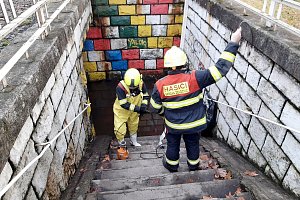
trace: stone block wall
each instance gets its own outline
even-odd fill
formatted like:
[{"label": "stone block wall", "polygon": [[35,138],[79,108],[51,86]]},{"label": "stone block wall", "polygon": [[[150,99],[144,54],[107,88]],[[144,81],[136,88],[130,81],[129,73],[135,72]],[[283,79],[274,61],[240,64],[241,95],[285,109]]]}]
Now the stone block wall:
[{"label": "stone block wall", "polygon": [[[84,108],[88,101],[87,92],[87,82],[81,55],[85,36],[90,23],[92,10],[90,1],[77,1],[70,3],[51,26],[51,31],[45,40],[38,40],[29,52],[29,60],[22,59],[7,77],[8,86],[0,92],[0,102],[6,102],[1,109],[1,120],[20,126],[20,130],[11,133],[9,128],[3,131],[2,123],[0,128],[1,148],[0,190],[42,151],[43,147],[38,144],[52,140],[67,124],[71,124],[36,163],[32,165],[25,173],[5,194],[1,199],[5,200],[20,199],[59,199],[60,194],[66,187],[70,178],[75,172],[83,155],[87,139],[91,132],[90,119],[90,110],[77,118],[74,122],[70,123]],[[15,99],[12,101],[4,101],[7,96]],[[5,52],[12,53],[15,49],[11,47]],[[22,104],[24,109],[18,109],[17,104]],[[11,137],[5,141],[1,139],[5,136]],[[16,115],[13,119],[8,118],[9,115]],[[19,67],[24,65],[25,71]],[[53,8],[50,3],[49,11]],[[19,90],[20,86],[24,90]],[[27,31],[35,31],[36,29]]]},{"label": "stone block wall", "polygon": [[[188,7],[184,43],[184,49],[187,53],[190,61],[195,69],[199,69],[201,62],[206,67],[214,65],[230,38],[231,33],[238,27],[241,21],[248,22],[242,24],[243,32],[243,38],[234,65],[226,76],[215,84],[210,86],[211,93],[215,99],[235,107],[283,124],[300,131],[300,105],[299,101],[300,91],[300,53],[299,48],[300,38],[278,27],[275,32],[269,31],[264,27],[261,19],[247,10],[247,16],[239,15],[245,10],[235,3],[226,0],[217,4],[213,1],[201,0],[190,0]],[[223,140],[234,149],[249,159],[274,180],[300,197],[300,162],[298,153],[300,149],[300,134],[225,106],[219,104],[217,131],[217,137]]]},{"label": "stone block wall", "polygon": [[88,81],[94,81],[108,79],[114,74],[132,68],[136,68],[140,70],[149,70],[161,72],[163,67],[163,58],[165,51],[173,45],[180,46],[180,39],[182,24],[184,0],[96,0],[92,0],[94,19],[94,24],[90,29],[84,44],[84,51],[83,56],[84,66],[88,74]]}]

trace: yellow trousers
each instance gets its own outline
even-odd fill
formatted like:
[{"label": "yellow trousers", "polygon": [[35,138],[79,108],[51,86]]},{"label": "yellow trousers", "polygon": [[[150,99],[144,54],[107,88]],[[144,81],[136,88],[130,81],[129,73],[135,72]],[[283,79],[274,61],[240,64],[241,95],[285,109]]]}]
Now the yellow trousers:
[{"label": "yellow trousers", "polygon": [[[139,121],[139,114],[135,112],[128,110],[125,109],[120,106],[118,99],[116,99],[114,105],[113,104],[114,120],[114,130],[116,137],[118,141],[122,141],[124,138],[126,134],[127,128],[128,127],[129,134],[132,135],[137,133]],[[139,95],[135,97],[129,97],[128,96],[127,101],[135,105],[140,106],[142,101],[141,95]]]}]

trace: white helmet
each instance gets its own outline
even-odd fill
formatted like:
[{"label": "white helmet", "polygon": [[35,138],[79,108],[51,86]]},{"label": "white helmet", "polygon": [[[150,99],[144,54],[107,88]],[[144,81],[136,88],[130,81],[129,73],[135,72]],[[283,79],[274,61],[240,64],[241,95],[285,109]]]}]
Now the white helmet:
[{"label": "white helmet", "polygon": [[174,46],[172,46],[172,48],[167,51],[164,57],[164,67],[171,67],[182,66],[186,64],[187,62],[187,57],[185,53],[178,47]]}]

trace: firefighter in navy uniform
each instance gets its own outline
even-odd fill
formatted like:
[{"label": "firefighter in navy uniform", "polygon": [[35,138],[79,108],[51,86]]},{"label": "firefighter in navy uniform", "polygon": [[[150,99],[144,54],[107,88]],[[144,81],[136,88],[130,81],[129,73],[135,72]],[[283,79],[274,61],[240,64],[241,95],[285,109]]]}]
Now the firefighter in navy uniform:
[{"label": "firefighter in navy uniform", "polygon": [[120,81],[116,88],[116,99],[113,106],[114,118],[114,131],[117,139],[120,145],[124,145],[124,139],[127,129],[127,125],[130,136],[130,141],[132,145],[137,146],[141,146],[137,141],[137,134],[139,119],[140,114],[146,113],[149,96],[147,89],[144,83],[143,84],[142,76],[137,69],[131,68],[126,71],[124,75],[124,80]]},{"label": "firefighter in navy uniform", "polygon": [[157,81],[154,86],[150,101],[150,110],[163,116],[167,130],[166,138],[167,140],[167,149],[165,157],[163,159],[163,165],[171,172],[177,172],[179,165],[179,159],[180,141],[182,136],[185,143],[187,155],[187,163],[191,171],[199,169],[199,165],[200,161],[199,156],[199,146],[200,132],[206,128],[206,108],[203,102],[203,98],[202,89],[216,82],[226,75],[232,65],[233,65],[241,37],[241,27],[232,34],[231,39],[227,46],[215,65],[205,70],[194,70],[190,72],[187,72],[185,66],[187,62],[187,55],[179,48],[174,46],[166,52],[164,59],[164,67],[173,68],[168,73],[168,75]]}]

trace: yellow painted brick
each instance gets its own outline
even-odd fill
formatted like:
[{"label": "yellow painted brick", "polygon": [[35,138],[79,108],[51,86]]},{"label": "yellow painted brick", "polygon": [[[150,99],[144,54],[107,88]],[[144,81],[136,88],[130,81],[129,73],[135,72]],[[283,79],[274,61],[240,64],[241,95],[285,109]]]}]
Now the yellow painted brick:
[{"label": "yellow painted brick", "polygon": [[168,36],[177,36],[181,35],[181,33],[182,25],[180,24],[176,25],[168,25],[167,37]]},{"label": "yellow painted brick", "polygon": [[89,61],[88,60],[87,56],[87,52],[82,52],[82,60],[85,62]]},{"label": "yellow painted brick", "polygon": [[145,16],[131,16],[131,25],[141,25],[145,24]]},{"label": "yellow painted brick", "polygon": [[109,0],[109,4],[111,5],[116,4],[126,4],[126,0]]},{"label": "yellow painted brick", "polygon": [[121,5],[123,6],[119,6],[119,15],[134,15],[136,14],[136,10],[135,5]]},{"label": "yellow painted brick", "polygon": [[183,23],[183,15],[175,15],[175,23]]},{"label": "yellow painted brick", "polygon": [[92,72],[97,71],[97,67],[96,62],[84,62],[83,65],[86,72]]},{"label": "yellow painted brick", "polygon": [[173,37],[159,37],[158,40],[158,48],[161,48],[172,47],[173,43]]},{"label": "yellow painted brick", "polygon": [[147,37],[151,36],[151,25],[147,25],[143,26],[138,26],[138,37]]},{"label": "yellow painted brick", "polygon": [[155,37],[149,37],[148,40],[148,48],[157,48],[157,39],[159,38]]},{"label": "yellow painted brick", "polygon": [[105,80],[106,78],[106,73],[104,72],[91,72],[87,75],[89,76],[89,81],[94,81]]}]

